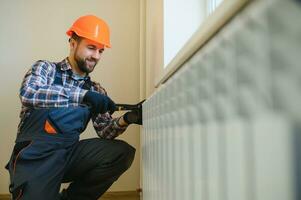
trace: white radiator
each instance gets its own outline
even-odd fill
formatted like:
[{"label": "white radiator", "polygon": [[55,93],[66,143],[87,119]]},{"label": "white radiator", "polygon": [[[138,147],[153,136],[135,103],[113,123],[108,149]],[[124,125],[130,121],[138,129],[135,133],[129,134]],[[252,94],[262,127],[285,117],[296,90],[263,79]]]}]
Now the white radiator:
[{"label": "white radiator", "polygon": [[301,161],[301,21],[301,3],[291,0],[265,0],[253,2],[218,33],[205,47],[201,49],[190,59],[163,85],[143,104],[143,140],[142,149],[143,171],[143,200],[300,200],[301,179],[300,175]]}]

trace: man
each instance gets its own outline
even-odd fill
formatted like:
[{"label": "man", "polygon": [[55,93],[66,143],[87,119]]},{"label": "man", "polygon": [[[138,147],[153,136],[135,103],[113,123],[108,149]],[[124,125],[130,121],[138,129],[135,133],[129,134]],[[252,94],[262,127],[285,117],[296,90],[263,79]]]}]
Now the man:
[{"label": "man", "polygon": [[[35,62],[24,78],[20,91],[20,98],[22,103],[21,120],[18,128],[18,132],[15,146],[9,162],[6,166],[10,173],[10,179],[11,183],[9,188],[13,199],[32,200],[53,200],[57,199],[90,200],[98,199],[130,166],[134,158],[135,149],[124,141],[113,139],[125,131],[129,124],[141,124],[141,116],[136,112],[128,112],[119,118],[112,118],[111,114],[115,111],[115,104],[107,95],[106,91],[98,83],[91,81],[89,75],[94,69],[105,49],[111,47],[108,25],[96,16],[88,15],[78,18],[68,31],[70,50],[69,56],[61,62],[55,63],[42,60]],[[79,141],[79,136],[85,129],[91,118],[98,137]],[[61,182],[71,182],[68,188],[59,194]]]}]

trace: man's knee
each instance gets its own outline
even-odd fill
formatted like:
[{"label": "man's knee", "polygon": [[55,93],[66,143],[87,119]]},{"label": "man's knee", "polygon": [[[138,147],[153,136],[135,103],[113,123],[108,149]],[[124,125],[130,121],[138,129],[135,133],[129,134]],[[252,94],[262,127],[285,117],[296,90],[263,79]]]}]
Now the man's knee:
[{"label": "man's knee", "polygon": [[123,166],[123,170],[127,170],[131,165],[134,159],[135,155],[135,151],[136,151],[134,147],[125,142],[121,140],[116,140],[116,141],[118,144],[118,150],[116,149],[118,152],[116,152],[120,155],[118,156],[122,155],[121,163],[119,163]]},{"label": "man's knee", "polygon": [[131,165],[134,159],[135,153],[135,148],[130,145],[124,141],[115,139],[116,140],[106,140],[101,142],[105,142],[105,148],[101,150],[100,151],[100,152],[102,156],[98,156],[96,157],[98,158],[93,160],[97,163],[95,171],[99,174],[95,176],[95,172],[93,172],[93,177],[97,177],[101,179],[107,179],[109,178],[115,181],[119,178],[119,176],[125,172]]}]

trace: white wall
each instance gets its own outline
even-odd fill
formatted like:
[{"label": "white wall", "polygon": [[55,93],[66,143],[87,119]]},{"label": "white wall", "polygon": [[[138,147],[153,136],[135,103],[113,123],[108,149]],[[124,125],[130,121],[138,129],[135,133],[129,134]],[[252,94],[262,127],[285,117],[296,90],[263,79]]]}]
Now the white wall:
[{"label": "white wall", "polygon": [[[24,74],[28,70],[32,63],[39,59],[47,59],[53,61],[60,61],[68,55],[68,39],[65,32],[76,18],[81,15],[88,14],[95,14],[107,21],[111,28],[112,36],[112,49],[106,50],[100,62],[92,75],[93,78],[101,83],[107,90],[109,94],[116,102],[125,103],[135,103],[139,101],[139,0],[90,0],[84,1],[76,0],[59,0],[47,1],[29,0],[25,1],[19,0],[12,1],[8,0],[1,0],[0,13],[0,66],[2,72],[0,82],[1,101],[0,99],[0,110],[0,193],[8,193],[8,172],[3,168],[9,158],[14,142],[19,118],[20,102],[18,96],[18,91]],[[137,149],[136,157],[132,166],[112,187],[111,190],[118,191],[134,190],[139,187],[139,128],[132,125],[121,138],[127,141]],[[96,135],[90,126],[83,137],[95,137]]]}]

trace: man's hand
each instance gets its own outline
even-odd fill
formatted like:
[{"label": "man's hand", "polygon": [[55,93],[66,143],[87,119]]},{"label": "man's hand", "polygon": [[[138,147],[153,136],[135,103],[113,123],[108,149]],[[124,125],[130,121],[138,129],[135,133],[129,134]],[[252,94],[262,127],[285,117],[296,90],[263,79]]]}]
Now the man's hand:
[{"label": "man's hand", "polygon": [[135,110],[128,112],[124,114],[123,118],[126,123],[129,124],[135,124],[142,125],[142,112],[138,110]]},{"label": "man's hand", "polygon": [[123,118],[126,123],[129,124],[136,124],[141,125],[143,124],[142,115],[142,105],[145,100],[144,100],[140,102],[134,106],[136,108],[124,114]]},{"label": "man's hand", "polygon": [[91,110],[92,114],[96,114],[100,113],[102,114],[108,112],[111,114],[112,114],[115,112],[116,108],[115,103],[107,96],[97,92],[89,91],[87,91],[83,99],[83,103],[87,104],[91,106]]}]

